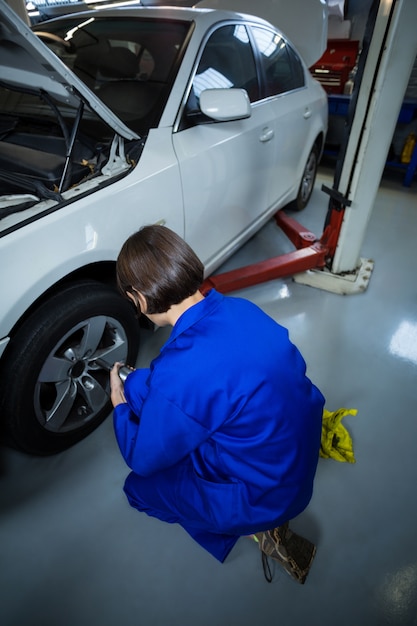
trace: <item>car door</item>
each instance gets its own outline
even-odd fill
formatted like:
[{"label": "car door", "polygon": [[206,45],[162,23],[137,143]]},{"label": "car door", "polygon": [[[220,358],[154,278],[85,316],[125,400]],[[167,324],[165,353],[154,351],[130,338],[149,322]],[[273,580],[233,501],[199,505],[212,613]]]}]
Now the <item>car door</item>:
[{"label": "car door", "polygon": [[[253,52],[247,30],[243,23],[222,25],[211,34],[206,42],[192,83],[182,126],[172,137],[179,164],[183,189],[185,212],[185,238],[197,252],[210,270],[217,264],[216,259],[237,243],[239,237],[265,213],[268,207],[268,181],[272,165],[274,132],[267,120],[271,118],[269,104],[259,101],[259,86]],[[250,118],[231,121],[214,122],[199,115],[198,100],[201,92],[207,88],[245,88],[252,103]]]},{"label": "car door", "polygon": [[275,170],[269,181],[268,200],[270,204],[281,205],[294,197],[294,191],[298,189],[307,158],[315,139],[312,135],[311,122],[313,113],[312,96],[306,85],[305,67],[290,44],[276,30],[261,26],[252,26],[251,31],[255,40],[263,76],[263,92],[272,109],[273,120],[270,124],[275,134],[273,161]]}]

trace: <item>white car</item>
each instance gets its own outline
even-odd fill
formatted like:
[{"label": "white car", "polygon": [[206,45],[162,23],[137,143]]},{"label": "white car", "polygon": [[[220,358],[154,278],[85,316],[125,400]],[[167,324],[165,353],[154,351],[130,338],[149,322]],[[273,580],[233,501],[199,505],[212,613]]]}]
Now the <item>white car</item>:
[{"label": "white car", "polygon": [[70,15],[29,28],[2,1],[0,31],[0,288],[0,413],[6,441],[32,454],[48,454],[63,450],[88,434],[110,413],[107,365],[119,360],[134,364],[139,346],[138,321],[130,304],[115,290],[115,261],[124,239],[147,223],[163,223],[184,237],[202,259],[209,275],[281,208],[291,203],[296,210],[304,207],[310,196],[327,129],[327,101],[325,92],[307,70],[322,53],[322,44],[307,65],[285,35],[263,19],[230,11],[177,7],[111,9]]}]

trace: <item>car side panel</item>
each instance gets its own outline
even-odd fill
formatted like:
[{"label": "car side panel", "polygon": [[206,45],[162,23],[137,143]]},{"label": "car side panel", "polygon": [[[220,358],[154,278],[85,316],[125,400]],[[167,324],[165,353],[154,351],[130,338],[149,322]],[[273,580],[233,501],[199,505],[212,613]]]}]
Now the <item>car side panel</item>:
[{"label": "car side panel", "polygon": [[160,221],[180,234],[184,234],[183,202],[178,167],[171,143],[171,128],[151,131],[138,165],[132,172],[120,180],[83,198],[76,199],[72,204],[16,230],[0,239],[0,283],[2,294],[0,306],[0,344],[27,309],[51,287],[74,271],[93,263],[104,261],[115,261],[125,239],[143,225]]},{"label": "car side panel", "polygon": [[313,105],[310,91],[304,88],[298,90],[279,95],[271,99],[270,103],[274,113],[276,138],[274,159],[276,166],[275,175],[271,177],[271,183],[269,193],[269,200],[271,204],[277,204],[280,200],[284,191],[292,195],[298,188],[307,157],[316,138],[315,129],[316,124],[312,114]]}]

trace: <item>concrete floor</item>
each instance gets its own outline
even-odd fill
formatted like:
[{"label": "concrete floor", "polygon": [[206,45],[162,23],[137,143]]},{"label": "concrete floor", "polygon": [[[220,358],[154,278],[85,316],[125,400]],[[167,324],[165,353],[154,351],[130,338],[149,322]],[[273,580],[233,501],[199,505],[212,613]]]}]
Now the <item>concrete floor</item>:
[{"label": "concrete floor", "polygon": [[[313,498],[307,510],[293,522],[293,527],[318,543],[317,556],[306,585],[299,586],[277,567],[272,585],[264,581],[258,547],[243,537],[222,566],[192,541],[180,527],[160,522],[130,508],[121,490],[127,471],[113,437],[111,418],[82,443],[55,457],[33,458],[8,449],[0,450],[0,623],[4,626],[270,626],[408,626],[417,625],[417,418],[417,310],[416,263],[417,217],[416,181],[409,190],[401,186],[400,173],[383,179],[363,248],[363,256],[375,259],[375,268],[367,291],[361,295],[341,296],[294,283],[291,279],[273,281],[240,292],[285,326],[307,361],[309,375],[327,397],[327,408],[357,407],[358,415],[345,417],[344,423],[353,437],[356,465],[320,459]],[[287,251],[287,244],[271,222],[228,263],[229,268]],[[328,198],[320,191],[321,183],[331,184],[331,171],[322,167],[310,206],[298,219],[309,229],[321,234]],[[166,339],[166,330],[145,336],[139,365],[146,365]]]}]

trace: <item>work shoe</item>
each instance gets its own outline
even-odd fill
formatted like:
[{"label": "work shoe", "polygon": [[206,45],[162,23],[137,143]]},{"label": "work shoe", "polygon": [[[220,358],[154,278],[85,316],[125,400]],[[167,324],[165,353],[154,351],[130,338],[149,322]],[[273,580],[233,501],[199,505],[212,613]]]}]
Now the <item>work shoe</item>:
[{"label": "work shoe", "polygon": [[301,584],[304,584],[308,574],[317,549],[314,544],[308,540],[295,533],[290,529],[288,523],[267,531],[254,534],[258,541],[262,556],[262,561],[265,577],[268,582],[272,582],[272,575],[268,560],[268,556],[279,562],[291,577]]}]

